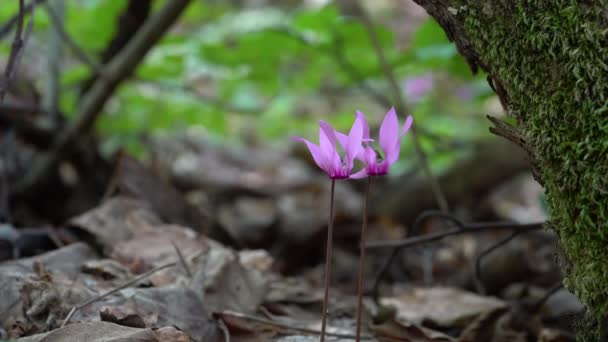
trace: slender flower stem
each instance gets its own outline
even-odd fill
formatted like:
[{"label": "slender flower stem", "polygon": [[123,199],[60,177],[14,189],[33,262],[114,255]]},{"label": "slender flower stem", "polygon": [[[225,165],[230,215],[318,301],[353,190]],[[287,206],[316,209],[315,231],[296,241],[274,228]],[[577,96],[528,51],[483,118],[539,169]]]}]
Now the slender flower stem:
[{"label": "slender flower stem", "polygon": [[322,321],[320,342],[324,342],[325,338],[326,324],[327,318],[329,290],[331,275],[331,270],[332,248],[333,243],[332,240],[333,234],[334,212],[334,201],[335,183],[335,179],[331,179],[330,207],[329,220],[328,226],[327,239],[326,259],[325,264],[324,296],[323,304]]},{"label": "slender flower stem", "polygon": [[356,342],[360,342],[361,318],[363,309],[362,304],[362,300],[364,289],[365,258],[366,258],[365,250],[366,244],[367,216],[368,201],[369,197],[371,182],[371,177],[368,176],[367,178],[365,194],[363,205],[362,226],[361,230],[360,245],[360,256],[359,265],[358,284],[358,288],[357,299],[358,297],[356,316]]}]

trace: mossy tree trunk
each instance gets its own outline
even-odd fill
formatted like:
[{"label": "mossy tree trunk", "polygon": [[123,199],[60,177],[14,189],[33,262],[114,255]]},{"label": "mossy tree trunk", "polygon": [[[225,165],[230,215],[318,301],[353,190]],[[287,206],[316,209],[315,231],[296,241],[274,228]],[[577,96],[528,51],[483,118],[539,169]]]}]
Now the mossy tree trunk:
[{"label": "mossy tree trunk", "polygon": [[465,58],[474,72],[480,68],[488,73],[488,81],[499,96],[506,110],[518,122],[515,128],[494,119],[492,131],[518,144],[528,152],[536,178],[545,188],[550,206],[551,216],[550,228],[556,230],[568,259],[565,265],[565,283],[591,310],[598,317],[605,317],[608,312],[608,0],[414,0],[437,20]]}]

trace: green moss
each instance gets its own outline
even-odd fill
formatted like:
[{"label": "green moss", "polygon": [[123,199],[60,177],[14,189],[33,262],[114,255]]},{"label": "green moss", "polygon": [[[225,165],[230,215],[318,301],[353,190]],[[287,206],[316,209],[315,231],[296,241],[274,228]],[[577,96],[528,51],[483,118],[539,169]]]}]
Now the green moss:
[{"label": "green moss", "polygon": [[598,315],[608,313],[608,15],[605,11],[608,1],[524,0],[480,0],[476,1],[456,0],[457,18],[464,26],[466,32],[485,64],[490,65],[492,76],[499,80],[509,96],[510,113],[518,120],[518,129],[533,152],[547,193],[552,219],[551,227],[558,233],[564,250],[569,260],[566,270],[566,285]]},{"label": "green moss", "polygon": [[601,330],[600,323],[598,318],[586,311],[583,315],[581,315],[574,320],[574,327],[577,332],[577,341],[582,342],[594,342],[601,341]]}]

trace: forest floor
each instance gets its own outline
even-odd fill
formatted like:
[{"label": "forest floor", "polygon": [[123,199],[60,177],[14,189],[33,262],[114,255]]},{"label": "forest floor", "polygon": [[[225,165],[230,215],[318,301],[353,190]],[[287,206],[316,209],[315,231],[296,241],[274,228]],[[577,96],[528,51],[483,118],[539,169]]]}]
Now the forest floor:
[{"label": "forest floor", "polygon": [[[327,225],[329,181],[297,154],[252,147],[239,151],[209,144],[189,136],[157,143],[153,159],[147,166],[124,153],[115,161],[111,184],[96,206],[59,224],[41,224],[19,229],[7,223],[0,226],[0,338],[32,342],[83,341],[318,341],[323,293],[323,265]],[[368,241],[413,241],[388,266],[377,288],[373,288],[379,273],[394,249],[387,245],[368,250],[362,338],[366,341],[574,341],[573,321],[584,307],[563,287],[557,261],[560,257],[555,235],[538,225],[546,219],[541,200],[542,190],[526,172],[496,185],[482,197],[464,198],[453,206],[460,219],[433,211],[422,211],[408,221],[371,211]],[[336,215],[327,341],[354,341],[359,234],[362,203],[362,185],[356,182],[338,182],[336,197]],[[371,188],[376,197],[395,184],[380,180]]]}]

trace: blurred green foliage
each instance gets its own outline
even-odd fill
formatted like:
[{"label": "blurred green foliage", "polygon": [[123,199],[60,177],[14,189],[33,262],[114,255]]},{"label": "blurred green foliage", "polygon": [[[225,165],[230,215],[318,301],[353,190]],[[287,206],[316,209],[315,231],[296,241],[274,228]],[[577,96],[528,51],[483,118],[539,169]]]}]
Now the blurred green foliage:
[{"label": "blurred green foliage", "polygon": [[[294,134],[311,136],[316,134],[316,121],[323,117],[340,129],[349,129],[355,109],[363,110],[371,121],[377,123],[387,109],[378,105],[361,86],[369,87],[382,94],[390,93],[365,29],[357,19],[343,16],[332,4],[318,8],[303,8],[289,11],[273,7],[252,9],[237,9],[225,4],[195,1],[171,32],[151,51],[132,79],[121,86],[98,122],[98,128],[105,140],[104,148],[108,153],[122,147],[138,154],[143,153],[141,136],[194,127],[202,128],[213,139],[238,143],[253,138],[281,145],[287,137]],[[436,23],[429,19],[417,27],[406,49],[398,49],[394,32],[383,24],[376,28],[388,59],[400,80],[432,74],[434,81],[432,91],[416,101],[409,101],[415,117],[415,124],[424,129],[423,146],[433,154],[433,166],[440,169],[451,161],[449,148],[441,149],[436,140],[469,139],[485,134],[487,126],[481,115],[486,101],[491,94],[483,76],[474,77],[464,61]],[[126,0],[87,0],[83,1],[66,1],[66,28],[75,41],[93,57],[111,40],[117,26],[117,18],[126,4]],[[69,58],[64,64],[62,100],[62,110],[69,114],[74,112],[78,94],[78,83],[87,78],[90,71],[68,53]],[[43,44],[44,35],[52,27],[44,10],[38,10],[35,19],[37,38],[31,44]],[[16,13],[17,2],[4,3],[0,8],[0,23]],[[9,41],[5,38],[1,52],[7,54]],[[401,168],[406,168],[411,162],[403,161]]]}]

